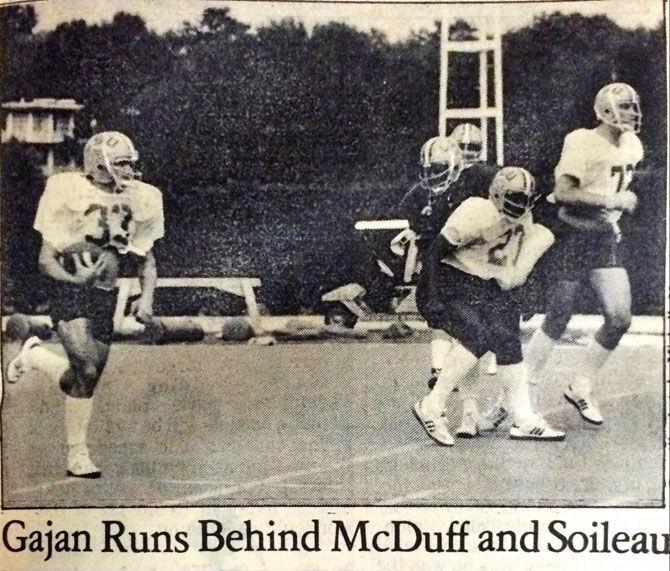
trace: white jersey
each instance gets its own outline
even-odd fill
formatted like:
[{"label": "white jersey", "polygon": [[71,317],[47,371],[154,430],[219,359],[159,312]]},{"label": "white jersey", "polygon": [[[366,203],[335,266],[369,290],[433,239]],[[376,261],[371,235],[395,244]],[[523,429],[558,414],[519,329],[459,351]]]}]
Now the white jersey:
[{"label": "white jersey", "polygon": [[441,235],[453,245],[457,247],[456,251],[444,258],[443,262],[469,274],[477,276],[485,280],[501,278],[508,273],[510,268],[514,266],[520,254],[526,231],[533,223],[531,214],[527,213],[519,219],[511,219],[501,213],[490,200],[478,197],[470,197],[460,204],[448,219],[441,231]]},{"label": "white jersey", "polygon": [[131,187],[119,193],[107,192],[94,185],[85,175],[76,172],[54,174],[47,181],[46,188],[39,202],[34,227],[59,253],[72,245],[85,241],[93,242],[102,247],[115,247],[121,254],[130,252],[143,256],[151,250],[155,241],[164,236],[164,218],[161,192],[157,188],[136,180]]},{"label": "white jersey", "polygon": [[[643,148],[640,139],[633,132],[625,132],[621,134],[619,145],[614,145],[606,139],[596,129],[579,129],[568,134],[565,139],[560,160],[555,170],[556,181],[560,176],[568,175],[578,179],[582,192],[605,196],[628,190],[636,168],[643,158]],[[597,223],[613,225],[617,223],[623,213],[619,210],[608,211],[591,207],[574,205],[564,205],[559,211],[559,217],[572,225],[587,229],[597,227]]]}]

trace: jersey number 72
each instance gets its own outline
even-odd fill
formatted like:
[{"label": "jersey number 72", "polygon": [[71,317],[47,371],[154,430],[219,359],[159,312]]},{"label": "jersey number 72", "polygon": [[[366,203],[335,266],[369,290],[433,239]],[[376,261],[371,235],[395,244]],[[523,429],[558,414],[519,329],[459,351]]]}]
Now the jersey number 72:
[{"label": "jersey number 72", "polygon": [[617,187],[616,191],[617,193],[623,190],[627,190],[628,187],[632,180],[634,171],[634,166],[630,164],[626,164],[625,166],[621,165],[611,167],[611,176],[613,177],[618,176]]}]

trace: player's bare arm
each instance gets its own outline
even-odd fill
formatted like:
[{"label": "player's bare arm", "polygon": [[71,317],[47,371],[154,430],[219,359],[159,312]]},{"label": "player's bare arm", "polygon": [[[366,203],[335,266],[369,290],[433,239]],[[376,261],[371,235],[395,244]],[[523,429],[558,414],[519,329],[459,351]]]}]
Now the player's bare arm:
[{"label": "player's bare arm", "polygon": [[136,316],[139,321],[148,321],[153,315],[153,306],[154,294],[157,278],[157,269],[155,257],[152,250],[147,253],[139,267],[138,272],[141,288],[141,294],[137,303]]},{"label": "player's bare arm", "polygon": [[635,208],[637,204],[637,196],[632,192],[627,190],[615,194],[603,195],[590,192],[584,192],[581,187],[579,179],[570,175],[561,175],[556,182],[554,193],[557,202],[562,204],[573,205],[598,207],[610,210],[622,210],[628,212],[632,212]]}]

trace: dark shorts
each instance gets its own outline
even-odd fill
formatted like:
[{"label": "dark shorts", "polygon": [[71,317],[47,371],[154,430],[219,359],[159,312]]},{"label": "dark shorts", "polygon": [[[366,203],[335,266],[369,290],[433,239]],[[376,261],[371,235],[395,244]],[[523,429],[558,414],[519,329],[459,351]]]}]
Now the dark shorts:
[{"label": "dark shorts", "polygon": [[624,245],[612,231],[587,231],[577,229],[565,223],[561,223],[555,228],[556,242],[551,253],[554,279],[562,280],[577,281],[588,279],[590,272],[595,269],[625,267],[624,260]]},{"label": "dark shorts", "polygon": [[93,337],[98,340],[108,344],[111,339],[113,331],[113,319],[116,301],[116,290],[106,290],[90,287],[85,287],[53,280],[49,280],[49,297],[52,321],[55,329],[60,321],[68,322],[80,318],[85,318],[89,320]]},{"label": "dark shorts", "polygon": [[494,280],[484,280],[461,271],[453,267],[442,264],[440,268],[434,268],[421,274],[417,290],[417,305],[421,314],[431,328],[444,330],[476,356],[480,357],[489,350],[495,353],[499,364],[506,365],[522,362],[522,355],[520,337],[520,314],[519,305],[510,293],[502,290]]}]

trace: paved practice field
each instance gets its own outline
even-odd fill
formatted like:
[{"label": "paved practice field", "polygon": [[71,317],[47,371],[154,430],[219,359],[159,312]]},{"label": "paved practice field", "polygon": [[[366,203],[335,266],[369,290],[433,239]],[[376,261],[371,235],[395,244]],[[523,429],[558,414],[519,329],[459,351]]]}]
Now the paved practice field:
[{"label": "paved practice field", "polygon": [[[162,346],[116,345],[97,394],[89,439],[93,458],[103,471],[102,480],[86,481],[65,478],[62,395],[43,378],[26,382],[20,392],[5,395],[2,427],[3,445],[3,502],[5,507],[215,505],[593,505],[659,505],[662,500],[663,424],[662,336],[629,336],[606,368],[607,382],[599,396],[607,423],[600,429],[588,428],[562,398],[560,388],[575,374],[582,347],[562,345],[550,364],[551,378],[543,379],[534,390],[538,406],[552,423],[568,431],[562,443],[521,442],[508,440],[506,430],[475,440],[459,440],[453,448],[441,448],[428,439],[411,412],[412,403],[425,391],[428,351],[426,343],[322,343],[282,344],[270,347],[207,344]],[[456,393],[450,421],[455,428],[460,415]]]}]

